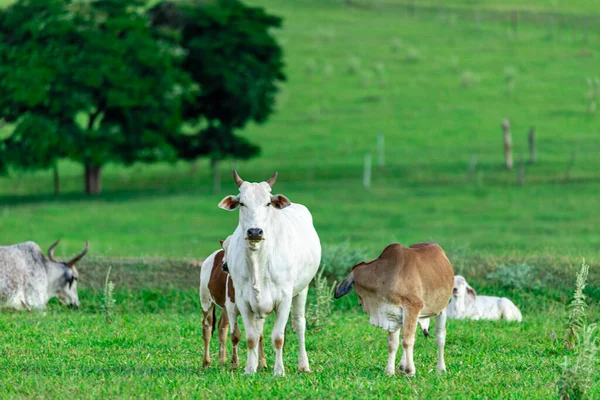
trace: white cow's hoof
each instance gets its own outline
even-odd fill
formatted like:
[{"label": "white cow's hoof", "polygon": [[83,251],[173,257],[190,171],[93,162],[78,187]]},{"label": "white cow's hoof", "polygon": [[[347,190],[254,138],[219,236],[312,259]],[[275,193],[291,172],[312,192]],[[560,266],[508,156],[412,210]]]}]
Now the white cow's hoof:
[{"label": "white cow's hoof", "polygon": [[281,376],[281,377],[285,376],[285,371],[283,367],[277,367],[277,365],[274,369],[274,376]]},{"label": "white cow's hoof", "polygon": [[394,376],[395,374],[395,369],[393,368],[386,368],[385,371],[386,375],[390,376]]},{"label": "white cow's hoof", "polygon": [[247,366],[244,371],[244,374],[252,374],[256,373],[256,368],[254,368]]},{"label": "white cow's hoof", "polygon": [[304,366],[299,366],[298,370],[300,371],[298,372],[308,373],[312,373],[312,372],[309,367],[308,365]]}]

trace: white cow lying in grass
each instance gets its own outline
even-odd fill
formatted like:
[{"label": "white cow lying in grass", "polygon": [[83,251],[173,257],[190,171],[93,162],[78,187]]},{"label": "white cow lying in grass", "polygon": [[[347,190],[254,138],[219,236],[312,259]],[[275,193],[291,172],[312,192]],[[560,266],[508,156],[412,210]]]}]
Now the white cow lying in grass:
[{"label": "white cow lying in grass", "polygon": [[463,276],[457,275],[454,278],[454,287],[451,301],[448,307],[448,317],[454,319],[470,319],[477,320],[481,319],[494,320],[499,320],[503,318],[510,321],[516,321],[521,322],[522,316],[519,310],[510,299],[490,296],[477,296],[473,288],[468,284]]}]

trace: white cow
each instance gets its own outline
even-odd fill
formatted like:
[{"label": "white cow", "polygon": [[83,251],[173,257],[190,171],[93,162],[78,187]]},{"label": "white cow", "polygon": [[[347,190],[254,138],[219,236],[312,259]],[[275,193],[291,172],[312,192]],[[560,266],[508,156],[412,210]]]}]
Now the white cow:
[{"label": "white cow", "polygon": [[21,310],[44,310],[48,301],[56,296],[62,303],[75,308],[79,307],[77,288],[78,273],[75,265],[86,253],[88,249],[88,241],[84,250],[78,255],[66,262],[61,262],[54,259],[54,250],[61,240],[57,240],[48,250],[48,259],[45,258],[39,246],[33,242],[26,242],[10,246],[0,247],[0,307]]},{"label": "white cow", "polygon": [[312,216],[305,206],[291,202],[282,194],[272,195],[271,189],[277,177],[277,172],[266,182],[256,183],[244,182],[234,170],[234,179],[240,190],[239,196],[226,196],[219,204],[220,208],[231,211],[240,207],[239,223],[231,238],[227,251],[227,265],[234,284],[236,303],[244,322],[248,351],[245,373],[255,373],[258,366],[258,342],[263,332],[265,316],[276,311],[276,321],[271,335],[276,355],[274,370],[276,377],[285,375],[283,357],[284,332],[291,310],[292,324],[299,339],[299,370],[309,372],[309,363],[305,347],[305,309],[308,287],[319,267],[321,255],[320,241],[312,222]]},{"label": "white cow", "polygon": [[452,298],[448,308],[448,317],[454,319],[470,319],[477,320],[481,319],[494,320],[499,320],[503,318],[510,321],[522,321],[522,314],[510,299],[491,296],[478,296],[473,288],[468,284],[463,276],[457,275],[454,278],[454,286]]}]

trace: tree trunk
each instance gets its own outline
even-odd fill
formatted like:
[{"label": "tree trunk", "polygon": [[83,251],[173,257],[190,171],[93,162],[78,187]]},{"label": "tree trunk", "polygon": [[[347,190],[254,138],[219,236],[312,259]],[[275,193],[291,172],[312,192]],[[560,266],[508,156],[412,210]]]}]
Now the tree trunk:
[{"label": "tree trunk", "polygon": [[60,193],[60,183],[59,178],[58,163],[55,163],[53,167],[53,181],[54,193],[55,195],[59,195]]},{"label": "tree trunk", "polygon": [[87,194],[99,194],[101,191],[101,166],[95,166],[85,165],[85,190]]},{"label": "tree trunk", "polygon": [[211,159],[211,166],[213,177],[213,193],[217,193],[221,191],[221,186],[220,165],[220,161],[218,158],[214,157],[212,158]]}]

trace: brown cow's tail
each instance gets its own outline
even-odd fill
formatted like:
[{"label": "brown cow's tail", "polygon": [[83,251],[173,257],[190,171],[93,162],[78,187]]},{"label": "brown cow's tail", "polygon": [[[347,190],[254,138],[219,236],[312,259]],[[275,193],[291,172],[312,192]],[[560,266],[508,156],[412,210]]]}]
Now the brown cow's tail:
[{"label": "brown cow's tail", "polygon": [[341,283],[336,286],[334,296],[337,299],[349,293],[352,289],[355,281],[354,278],[352,271]]},{"label": "brown cow's tail", "polygon": [[213,304],[212,311],[212,328],[211,335],[214,335],[214,333],[216,329],[216,308]]}]

